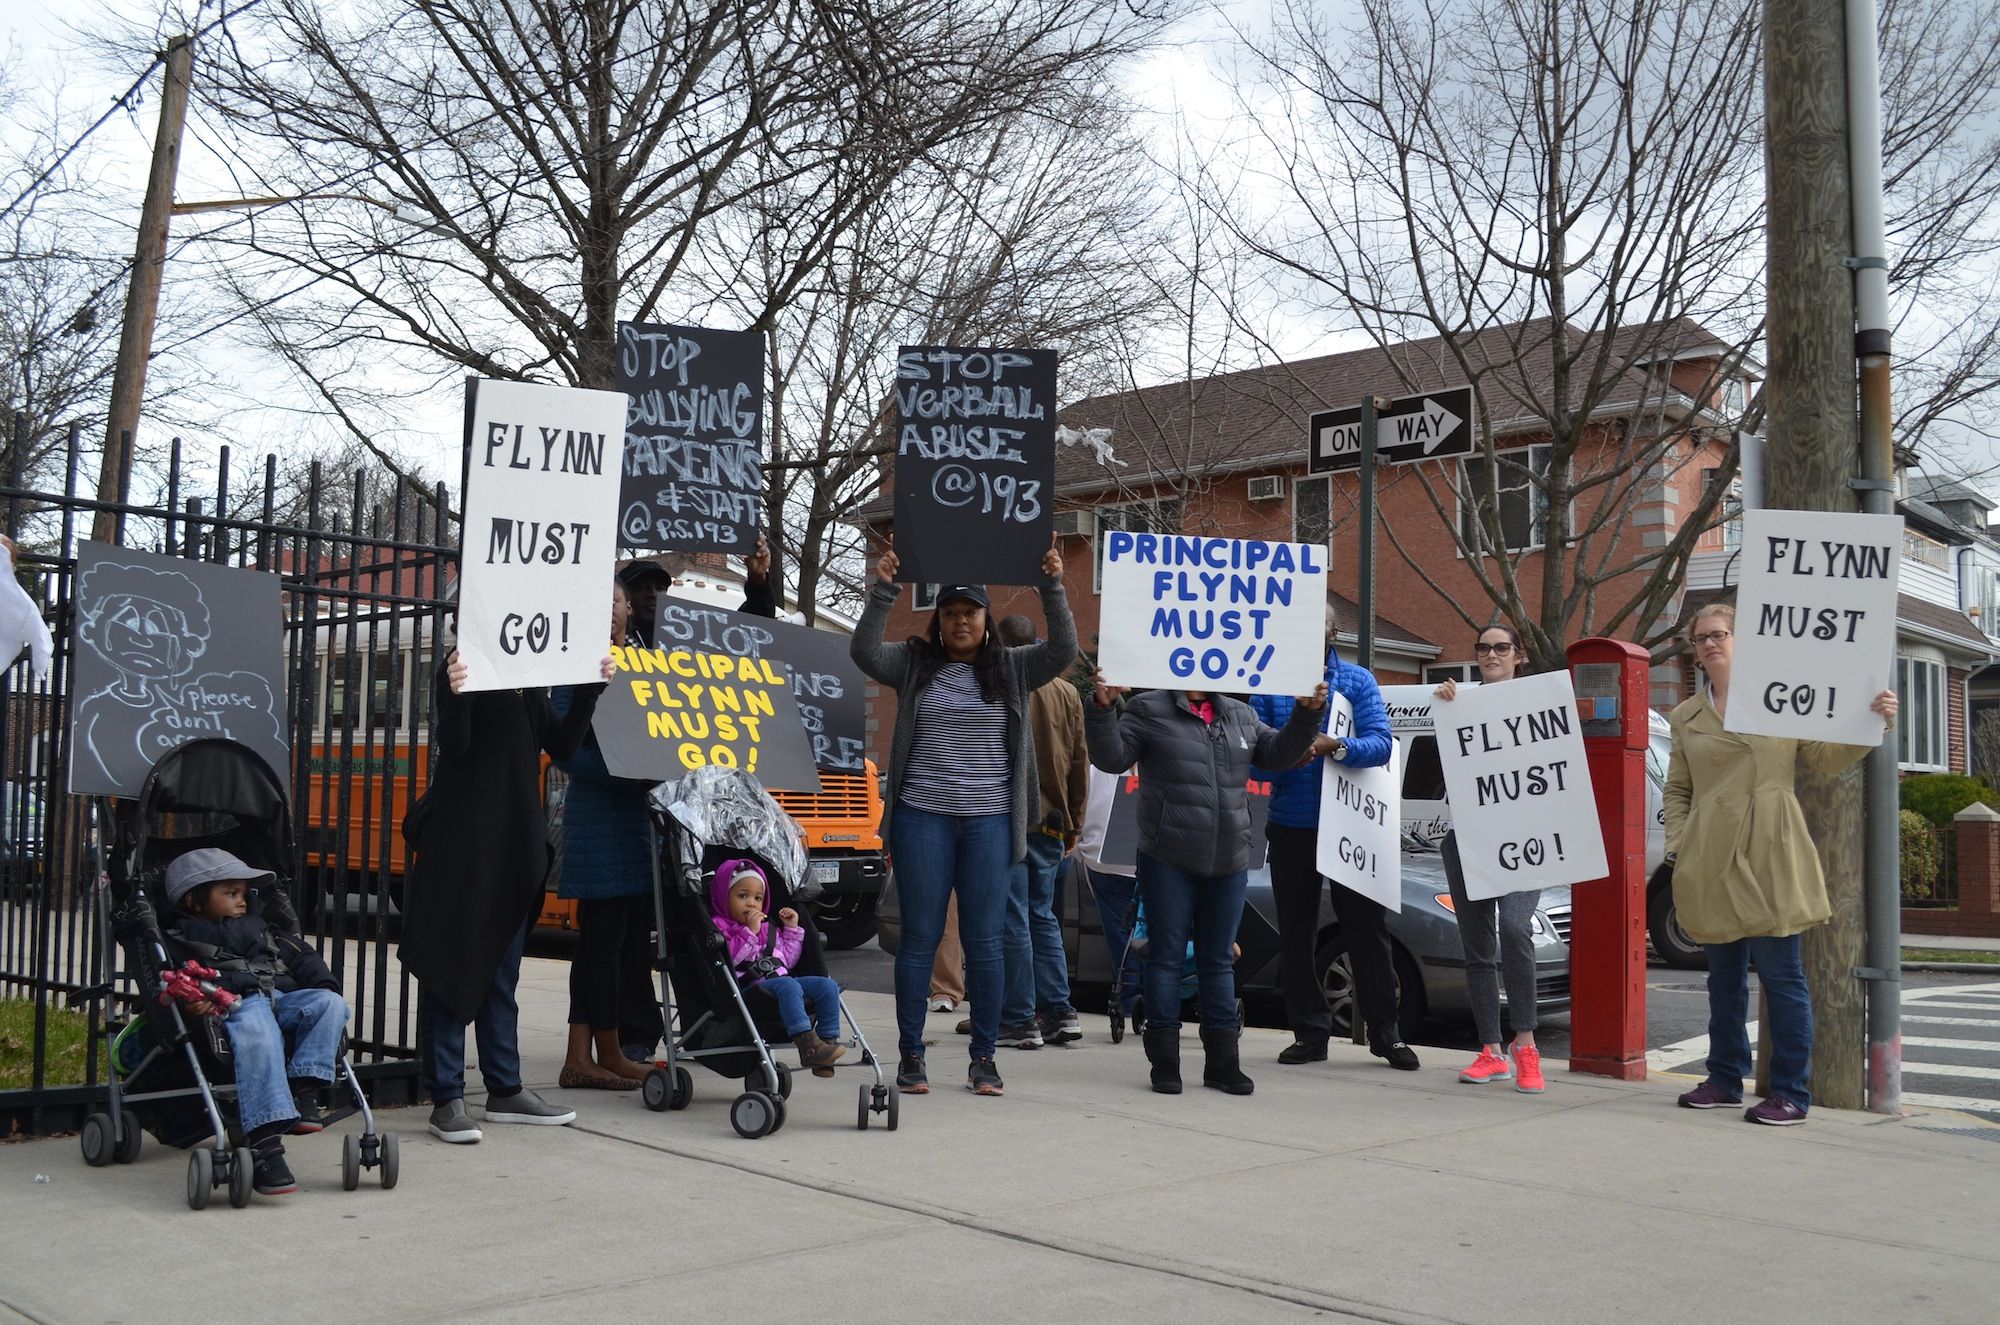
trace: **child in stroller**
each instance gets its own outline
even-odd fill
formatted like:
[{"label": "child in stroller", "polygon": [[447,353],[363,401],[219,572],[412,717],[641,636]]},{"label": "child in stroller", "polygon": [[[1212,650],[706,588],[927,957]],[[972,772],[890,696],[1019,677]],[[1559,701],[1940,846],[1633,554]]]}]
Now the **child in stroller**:
[{"label": "child in stroller", "polygon": [[161,917],[161,936],[170,963],[195,962],[215,972],[214,986],[234,998],[229,1000],[201,991],[183,1006],[196,1016],[221,1016],[233,1063],[240,1125],[253,1156],[253,1190],[264,1195],[290,1194],[297,1186],[286,1160],[282,1136],[322,1131],[321,1092],[332,1083],[348,1010],[335,979],[315,950],[293,931],[272,928],[265,920],[258,891],[277,882],[273,872],[256,870],[226,850],[206,846],[174,858],[164,873],[163,888],[172,909]]},{"label": "child in stroller", "polygon": [[714,922],[726,943],[733,972],[744,986],[762,989],[774,998],[786,1033],[798,1049],[801,1066],[812,1069],[815,1076],[833,1077],[833,1065],[846,1051],[840,1039],[840,991],[836,982],[824,975],[793,975],[806,939],[796,910],[781,907],[772,925],[765,911],[767,881],[761,868],[753,860],[733,858],[722,862],[716,869],[710,897]]}]

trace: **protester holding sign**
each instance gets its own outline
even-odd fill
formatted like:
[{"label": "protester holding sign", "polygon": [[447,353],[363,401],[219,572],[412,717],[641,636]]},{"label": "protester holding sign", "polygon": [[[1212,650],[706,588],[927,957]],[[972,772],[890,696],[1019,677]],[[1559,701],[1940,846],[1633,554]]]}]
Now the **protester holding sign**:
[{"label": "protester holding sign", "polygon": [[[1746,1024],[1748,967],[1754,963],[1768,1001],[1772,1047],[1771,1095],[1744,1113],[1750,1122],[1781,1126],[1802,1124],[1809,1110],[1813,1012],[1802,965],[1801,933],[1831,916],[1818,854],[1793,791],[1798,760],[1823,773],[1837,773],[1863,758],[1870,747],[1752,735],[1727,730],[1725,721],[1733,702],[1730,685],[1737,614],[1732,606],[1718,603],[1699,610],[1690,629],[1697,667],[1705,674],[1705,691],[1679,705],[1670,716],[1673,744],[1664,796],[1668,859],[1674,863],[1674,899],[1681,927],[1706,948],[1710,1013],[1708,1079],[1679,1098],[1680,1106],[1699,1109],[1737,1106],[1753,1062]],[[1899,702],[1893,690],[1878,692],[1868,708],[1885,724],[1893,725]]]},{"label": "protester holding sign", "polygon": [[889,550],[877,561],[877,579],[850,645],[857,667],[899,695],[883,816],[902,906],[903,934],[895,965],[900,1058],[896,1086],[907,1093],[928,1092],[923,1039],[932,962],[950,898],[955,892],[973,1013],[968,1090],[998,1096],[1004,1089],[993,1059],[1003,995],[1001,928],[1014,864],[1026,858],[1028,828],[1040,820],[1040,790],[1028,713],[1029,693],[1062,675],[1076,654],[1075,632],[1063,587],[1061,554],[1052,546],[1043,558],[1041,595],[1048,640],[1010,649],[998,640],[985,588],[975,585],[942,585],[927,636],[889,645],[882,638],[897,592],[898,556]]},{"label": "protester holding sign", "polygon": [[[427,790],[405,819],[404,834],[415,855],[406,890],[400,952],[403,967],[418,980],[423,1086],[435,1103],[428,1127],[433,1135],[452,1143],[478,1142],[482,1133],[464,1105],[465,1026],[474,1023],[487,1095],[484,1111],[487,1122],[562,1125],[574,1121],[574,1111],[549,1104],[522,1084],[515,996],[526,933],[539,905],[549,866],[539,756],[572,757],[588,729],[601,685],[581,688],[568,713],[559,719],[541,689],[467,691],[468,668],[454,648],[438,677],[431,732],[437,763]],[[608,681],[615,667],[608,656],[600,662],[600,675]]]},{"label": "protester holding sign", "polygon": [[[1333,1023],[1317,956],[1322,882],[1331,887],[1336,918],[1346,943],[1355,983],[1356,1013],[1366,1023],[1371,1052],[1399,1070],[1417,1070],[1420,1061],[1400,1035],[1394,959],[1383,905],[1320,874],[1317,859],[1324,757],[1352,768],[1380,767],[1390,761],[1393,739],[1378,685],[1369,670],[1342,660],[1335,646],[1335,618],[1330,606],[1326,614],[1326,685],[1353,706],[1354,733],[1339,739],[1323,731],[1315,736],[1309,761],[1296,768],[1257,772],[1272,783],[1269,825],[1271,885],[1280,936],[1281,982],[1293,1044],[1279,1053],[1278,1062],[1288,1065],[1325,1061]],[[1249,703],[1261,722],[1280,727],[1289,720],[1295,702],[1290,697],[1252,694]]]},{"label": "protester holding sign", "polygon": [[[607,769],[594,732],[586,735],[574,754],[555,763],[568,777],[562,814],[563,854],[557,896],[577,901],[578,944],[571,957],[568,1044],[558,1083],[563,1088],[635,1090],[649,1069],[633,1062],[621,1046],[644,1042],[648,1031],[656,1042],[662,1019],[650,987],[650,956],[653,915],[647,797],[651,781],[615,777]],[[624,587],[613,579],[609,639],[616,644],[627,638],[630,610]],[[584,687],[561,687],[550,697],[557,716],[567,716]]]},{"label": "protester holding sign", "polygon": [[1246,786],[1252,767],[1289,768],[1309,753],[1329,694],[1325,682],[1296,703],[1283,730],[1267,727],[1243,701],[1204,691],[1153,690],[1134,696],[1118,710],[1112,706],[1125,690],[1106,685],[1100,676],[1085,718],[1091,764],[1110,773],[1137,766],[1140,782],[1138,875],[1149,928],[1144,981],[1146,1026],[1144,1041],[1156,1093],[1180,1094],[1180,988],[1182,960],[1192,931],[1198,972],[1200,1031],[1205,1057],[1203,1084],[1232,1094],[1249,1095],[1255,1086],[1240,1068],[1233,951],[1248,884],[1250,816]]},{"label": "protester holding sign", "polygon": [[[1535,956],[1532,931],[1541,890],[1513,891],[1494,898],[1469,898],[1455,829],[1445,834],[1441,847],[1466,966],[1467,988],[1482,1049],[1473,1063],[1459,1073],[1459,1080],[1473,1085],[1513,1080],[1518,1091],[1538,1094],[1546,1088],[1534,1035],[1538,1022]],[[1529,661],[1520,636],[1511,625],[1497,623],[1480,632],[1474,649],[1483,685],[1493,685],[1527,674]],[[1504,977],[1508,1000],[1508,1019],[1514,1033],[1509,1056],[1501,1050],[1500,977]],[[1449,702],[1458,694],[1455,682],[1447,678],[1433,693],[1438,701]],[[1447,723],[1440,713],[1436,721],[1441,734]]]}]

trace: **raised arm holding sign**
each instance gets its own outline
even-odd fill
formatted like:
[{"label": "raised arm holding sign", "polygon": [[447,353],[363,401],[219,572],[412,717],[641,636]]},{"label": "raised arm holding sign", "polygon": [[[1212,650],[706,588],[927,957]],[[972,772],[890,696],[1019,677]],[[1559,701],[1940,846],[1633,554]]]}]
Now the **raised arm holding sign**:
[{"label": "raised arm holding sign", "polygon": [[590,683],[597,680],[602,631],[602,607],[577,611],[577,604],[600,604],[616,558],[615,529],[625,410],[623,394],[507,381],[478,380],[469,384],[467,419],[468,463],[459,594],[458,649],[465,665],[464,691]]}]

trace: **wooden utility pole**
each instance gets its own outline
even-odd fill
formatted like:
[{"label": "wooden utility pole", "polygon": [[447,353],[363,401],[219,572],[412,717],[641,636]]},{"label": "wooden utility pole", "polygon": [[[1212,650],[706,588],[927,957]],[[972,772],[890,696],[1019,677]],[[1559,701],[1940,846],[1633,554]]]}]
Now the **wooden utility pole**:
[{"label": "wooden utility pole", "polygon": [[[163,274],[170,217],[189,93],[192,52],[191,37],[172,38],[165,52],[165,71],[159,122],[128,289],[108,413],[97,500],[108,505],[123,502],[127,493]],[[91,535],[99,541],[114,541],[119,523],[114,511],[98,510]]]},{"label": "wooden utility pole", "polygon": [[[1768,336],[1768,504],[1775,508],[1848,512],[1856,511],[1857,422],[1853,283],[1845,260],[1853,253],[1846,125],[1845,45],[1842,0],[1765,0]],[[1856,1110],[1863,1104],[1864,993],[1854,974],[1862,958],[1864,805],[1859,771],[1828,777],[1800,768],[1797,793],[1820,854],[1833,912],[1829,922],[1805,934],[1804,959],[1815,1019],[1812,1091],[1815,1104]]]}]

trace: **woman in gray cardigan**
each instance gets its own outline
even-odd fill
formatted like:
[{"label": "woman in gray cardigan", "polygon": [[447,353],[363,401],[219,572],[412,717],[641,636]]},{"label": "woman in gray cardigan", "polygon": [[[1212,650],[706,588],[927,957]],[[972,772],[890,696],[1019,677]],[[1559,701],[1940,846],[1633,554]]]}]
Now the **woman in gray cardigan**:
[{"label": "woman in gray cardigan", "polygon": [[1042,563],[1047,580],[1040,586],[1048,637],[1043,643],[1007,648],[997,639],[984,586],[942,585],[927,636],[886,644],[882,636],[898,592],[896,554],[886,551],[876,564],[878,577],[852,639],[851,656],[862,672],[897,692],[898,703],[884,804],[885,834],[895,871],[903,928],[895,964],[899,1044],[898,1089],[910,1093],[928,1092],[923,1040],[931,967],[954,891],[973,1015],[967,1088],[981,1095],[1000,1095],[1004,1089],[993,1060],[1003,988],[1001,932],[1012,867],[1026,855],[1026,830],[1039,811],[1039,784],[1026,708],[1030,692],[1062,675],[1076,655],[1075,633],[1062,583],[1060,553],[1052,548]]},{"label": "woman in gray cardigan", "polygon": [[1146,1014],[1144,1041],[1155,1092],[1179,1094],[1180,983],[1184,952],[1192,933],[1199,986],[1200,1033],[1205,1053],[1203,1084],[1233,1094],[1250,1094],[1254,1084],[1241,1070],[1232,953],[1247,891],[1250,819],[1246,786],[1253,766],[1283,770],[1299,762],[1312,747],[1328,696],[1325,683],[1297,700],[1282,730],[1263,724],[1247,703],[1202,691],[1153,690],[1137,695],[1118,710],[1112,706],[1124,692],[1100,681],[1085,715],[1090,762],[1106,773],[1138,766],[1138,878],[1149,931],[1143,983]]}]

